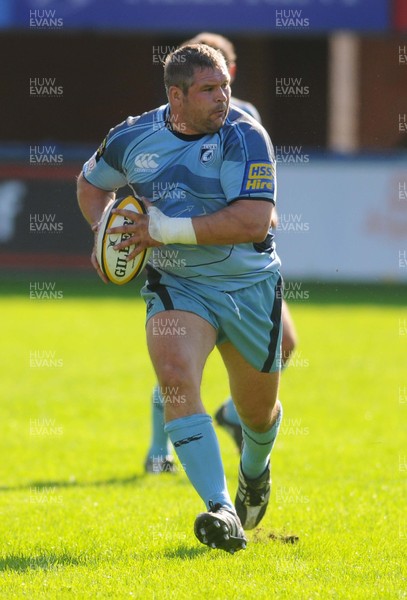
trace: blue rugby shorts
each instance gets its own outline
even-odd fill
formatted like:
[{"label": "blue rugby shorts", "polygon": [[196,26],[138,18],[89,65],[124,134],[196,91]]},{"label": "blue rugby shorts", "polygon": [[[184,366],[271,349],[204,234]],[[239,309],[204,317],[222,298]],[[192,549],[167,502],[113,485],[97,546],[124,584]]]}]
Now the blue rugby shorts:
[{"label": "blue rugby shorts", "polygon": [[206,320],[217,330],[217,346],[228,341],[236,348],[249,364],[259,371],[267,373],[281,370],[281,349],[282,329],[281,312],[283,289],[282,277],[278,271],[259,282],[236,291],[226,292],[219,289],[168,274],[148,267],[148,279],[141,292],[147,306],[147,320],[164,311],[178,310],[194,313]]}]

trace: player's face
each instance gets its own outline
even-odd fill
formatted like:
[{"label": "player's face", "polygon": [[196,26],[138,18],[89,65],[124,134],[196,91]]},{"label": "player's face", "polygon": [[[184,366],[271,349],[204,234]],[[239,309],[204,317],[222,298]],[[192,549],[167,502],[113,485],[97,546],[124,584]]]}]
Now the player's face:
[{"label": "player's face", "polygon": [[205,68],[207,69],[196,69],[193,83],[188,90],[187,94],[182,94],[180,98],[179,113],[179,120],[185,124],[185,134],[192,134],[215,133],[221,128],[225,121],[228,113],[231,92],[230,87],[230,77],[227,70]]}]

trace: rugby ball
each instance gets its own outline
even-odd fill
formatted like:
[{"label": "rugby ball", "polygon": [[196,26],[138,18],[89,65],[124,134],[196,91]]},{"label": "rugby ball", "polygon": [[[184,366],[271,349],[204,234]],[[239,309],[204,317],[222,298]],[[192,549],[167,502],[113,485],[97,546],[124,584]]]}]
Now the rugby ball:
[{"label": "rugby ball", "polygon": [[124,198],[113,200],[107,205],[100,221],[97,237],[96,248],[96,256],[102,271],[110,281],[118,285],[122,285],[127,283],[141,273],[149,259],[151,252],[151,248],[145,249],[130,261],[126,261],[127,256],[133,251],[135,245],[130,245],[120,250],[115,250],[113,246],[131,237],[130,233],[115,233],[107,234],[106,230],[112,227],[117,227],[122,226],[127,223],[133,223],[125,217],[116,214],[112,214],[112,209],[123,209],[139,213],[148,214],[143,202],[130,195]]}]

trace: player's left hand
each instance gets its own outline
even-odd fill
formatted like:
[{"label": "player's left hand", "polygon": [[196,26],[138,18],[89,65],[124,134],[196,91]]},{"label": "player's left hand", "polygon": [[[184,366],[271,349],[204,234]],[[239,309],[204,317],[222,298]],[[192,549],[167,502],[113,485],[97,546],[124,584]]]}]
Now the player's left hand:
[{"label": "player's left hand", "polygon": [[94,234],[94,243],[91,256],[91,262],[93,266],[96,270],[98,275],[102,280],[106,284],[110,282],[103,272],[98,262],[96,249],[97,245],[97,239],[99,227],[99,222],[92,224],[91,228]]},{"label": "player's left hand", "polygon": [[[111,213],[126,217],[131,223],[120,226],[109,228],[106,233],[125,233],[130,235],[123,241],[115,245],[113,249],[118,250],[134,244],[136,248],[127,256],[127,261],[131,260],[146,248],[160,246],[163,244],[152,238],[149,234],[148,226],[149,222],[149,216],[145,214],[140,214],[133,211],[122,209],[114,209]],[[141,198],[147,209],[154,205],[144,197]]]}]

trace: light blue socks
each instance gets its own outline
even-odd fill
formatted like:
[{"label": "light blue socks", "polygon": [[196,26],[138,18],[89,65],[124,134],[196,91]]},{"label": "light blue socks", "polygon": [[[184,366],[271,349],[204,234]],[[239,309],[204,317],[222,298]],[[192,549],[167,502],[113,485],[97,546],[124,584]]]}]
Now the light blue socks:
[{"label": "light blue socks", "polygon": [[165,424],[164,415],[164,403],[157,384],[154,388],[152,398],[152,438],[150,447],[147,455],[151,458],[165,457],[170,454],[168,435],[164,429]]},{"label": "light blue socks", "polygon": [[282,418],[283,411],[280,403],[280,410],[276,421],[268,432],[258,433],[251,430],[244,424],[242,424],[243,440],[243,447],[241,459],[242,469],[247,478],[252,479],[256,479],[266,470],[269,460],[269,456],[271,452],[278,433]]},{"label": "light blue socks", "polygon": [[228,492],[217,438],[212,423],[212,418],[206,414],[196,414],[176,419],[166,424],[165,429],[169,436],[179,459],[191,483],[208,508],[210,508],[210,502],[227,506],[234,511],[234,507]]}]

